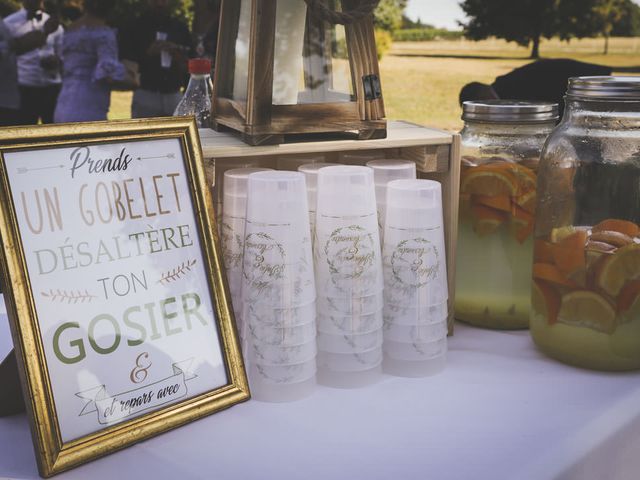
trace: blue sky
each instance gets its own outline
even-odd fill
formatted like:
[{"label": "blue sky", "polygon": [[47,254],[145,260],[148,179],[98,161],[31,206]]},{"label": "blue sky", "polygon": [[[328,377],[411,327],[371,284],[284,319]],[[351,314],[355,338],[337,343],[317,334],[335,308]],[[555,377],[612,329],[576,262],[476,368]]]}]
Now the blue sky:
[{"label": "blue sky", "polygon": [[[457,21],[465,19],[464,13],[459,6],[460,0],[409,0],[406,12],[409,17],[415,19],[419,18],[425,23],[431,24],[441,28],[458,29]],[[636,3],[640,5],[640,0],[632,0]]]}]

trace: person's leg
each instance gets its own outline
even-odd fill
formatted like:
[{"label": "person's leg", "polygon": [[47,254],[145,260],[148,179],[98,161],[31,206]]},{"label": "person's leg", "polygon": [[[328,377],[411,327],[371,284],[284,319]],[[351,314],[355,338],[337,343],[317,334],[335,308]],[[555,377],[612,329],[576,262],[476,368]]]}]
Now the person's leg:
[{"label": "person's leg", "polygon": [[28,125],[35,125],[38,123],[39,115],[39,107],[38,103],[39,99],[39,88],[35,87],[24,86],[20,85],[19,88],[21,97],[21,101],[19,113],[19,124]]},{"label": "person's leg", "polygon": [[133,93],[132,108],[132,118],[146,118],[163,116],[163,109],[162,94],[140,89],[138,89]]},{"label": "person's leg", "polygon": [[46,87],[42,87],[40,90],[40,101],[39,116],[41,119],[43,124],[49,124],[54,122],[54,114],[59,93],[60,93],[61,85],[51,85]]}]

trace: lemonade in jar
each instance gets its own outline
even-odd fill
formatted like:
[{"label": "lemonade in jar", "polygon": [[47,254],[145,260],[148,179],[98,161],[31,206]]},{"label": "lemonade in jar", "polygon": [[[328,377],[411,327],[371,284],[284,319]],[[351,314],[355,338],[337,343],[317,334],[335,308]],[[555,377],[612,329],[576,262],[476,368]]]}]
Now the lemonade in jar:
[{"label": "lemonade in jar", "polygon": [[558,117],[557,104],[504,101],[467,102],[463,105],[465,126],[462,132],[462,166],[460,190],[460,214],[458,235],[455,313],[457,319],[482,327],[501,329],[516,329],[527,328],[529,324],[534,224],[536,205],[536,187],[539,156],[547,136],[553,129]]},{"label": "lemonade in jar", "polygon": [[550,136],[540,161],[532,289],[531,335],[539,348],[549,355],[566,363],[587,368],[618,371],[640,369],[640,77],[583,77],[570,79],[563,120]]}]

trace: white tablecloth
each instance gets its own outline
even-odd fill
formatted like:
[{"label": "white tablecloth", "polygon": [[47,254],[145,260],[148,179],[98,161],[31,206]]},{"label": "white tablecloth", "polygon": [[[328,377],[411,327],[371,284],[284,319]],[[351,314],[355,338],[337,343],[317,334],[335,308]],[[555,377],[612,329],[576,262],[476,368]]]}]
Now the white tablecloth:
[{"label": "white tablecloth", "polygon": [[[357,390],[336,390],[319,386],[312,398],[289,404],[270,404],[250,401],[58,476],[62,479],[217,479],[400,479],[445,480],[449,479],[530,480],[637,480],[640,476],[640,374],[606,374],[572,368],[546,359],[535,350],[526,332],[507,333],[478,330],[460,324],[450,342],[449,364],[445,372],[432,378],[410,379],[387,377],[374,386]],[[38,478],[27,420],[24,414],[0,420],[0,478]],[[5,314],[0,319],[0,356],[11,348]]]}]

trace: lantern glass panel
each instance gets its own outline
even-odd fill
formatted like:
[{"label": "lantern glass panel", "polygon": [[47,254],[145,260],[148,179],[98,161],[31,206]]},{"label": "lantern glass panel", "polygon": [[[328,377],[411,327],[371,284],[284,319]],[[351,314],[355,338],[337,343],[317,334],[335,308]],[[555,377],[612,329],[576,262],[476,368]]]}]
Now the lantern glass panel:
[{"label": "lantern glass panel", "polygon": [[229,98],[238,101],[247,101],[247,93],[249,62],[249,54],[251,23],[251,0],[236,0],[233,10],[233,14],[238,19],[234,23],[238,25],[238,29],[235,33],[235,43],[233,61],[233,77],[225,84],[221,85],[222,90],[220,92],[222,97]]},{"label": "lantern glass panel", "polygon": [[[306,103],[322,103],[355,102],[353,83],[349,61],[345,28],[341,25],[332,25],[308,14],[306,4],[299,0],[277,0],[276,26],[274,60],[273,105],[290,105]],[[340,9],[339,2],[334,2],[333,8]]]}]

